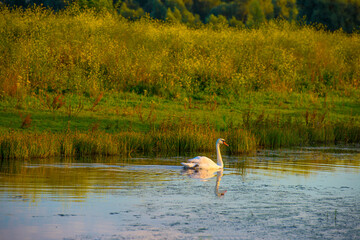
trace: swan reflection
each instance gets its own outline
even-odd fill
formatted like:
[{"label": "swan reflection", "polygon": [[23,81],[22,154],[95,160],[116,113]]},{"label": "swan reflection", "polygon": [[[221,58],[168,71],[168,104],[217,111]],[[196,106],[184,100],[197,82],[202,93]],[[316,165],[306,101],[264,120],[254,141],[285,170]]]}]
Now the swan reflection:
[{"label": "swan reflection", "polygon": [[219,187],[221,179],[223,175],[223,170],[221,170],[217,172],[217,179],[215,189],[215,195],[219,197],[224,196],[227,191],[228,190],[219,191]]},{"label": "swan reflection", "polygon": [[215,195],[219,197],[220,197],[224,196],[227,191],[225,190],[223,191],[219,191],[219,187],[221,179],[223,175],[223,169],[219,170],[211,169],[184,169],[182,173],[185,175],[189,176],[190,178],[197,179],[201,180],[206,181],[215,176],[216,174],[217,178],[215,188]]}]

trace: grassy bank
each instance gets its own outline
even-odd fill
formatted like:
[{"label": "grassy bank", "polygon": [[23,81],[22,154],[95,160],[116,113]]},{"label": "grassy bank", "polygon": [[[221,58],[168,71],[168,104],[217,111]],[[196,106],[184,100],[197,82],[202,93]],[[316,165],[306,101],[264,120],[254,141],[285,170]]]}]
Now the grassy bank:
[{"label": "grassy bank", "polygon": [[229,154],[238,154],[252,152],[262,148],[275,148],[301,146],[344,144],[356,144],[360,142],[359,100],[336,96],[314,98],[313,94],[277,93],[249,92],[242,100],[234,101],[224,98],[215,98],[211,101],[195,100],[172,101],[157,97],[146,97],[135,94],[103,94],[99,101],[99,96],[93,98],[69,94],[62,97],[62,106],[56,105],[60,98],[57,94],[47,97],[49,105],[45,99],[39,100],[39,96],[29,96],[21,104],[13,98],[5,98],[0,105],[3,110],[0,116],[0,158],[23,158],[61,156],[78,156],[99,155],[103,156],[114,155],[128,156],[135,153],[155,155],[185,155],[189,153],[214,152],[214,142],[219,137],[225,138],[231,146],[222,150]]},{"label": "grassy bank", "polygon": [[215,139],[223,136],[231,145],[227,153],[236,154],[253,151],[260,148],[273,148],[322,144],[360,143],[360,37],[356,34],[350,35],[339,32],[331,33],[311,27],[282,22],[271,22],[253,30],[227,28],[217,29],[207,26],[194,30],[183,25],[157,22],[147,18],[132,22],[115,15],[71,8],[56,13],[39,8],[23,10],[10,10],[3,7],[0,12],[0,158],[22,158],[56,156],[111,155],[129,155],[135,152],[146,154],[178,154],[213,151]]}]

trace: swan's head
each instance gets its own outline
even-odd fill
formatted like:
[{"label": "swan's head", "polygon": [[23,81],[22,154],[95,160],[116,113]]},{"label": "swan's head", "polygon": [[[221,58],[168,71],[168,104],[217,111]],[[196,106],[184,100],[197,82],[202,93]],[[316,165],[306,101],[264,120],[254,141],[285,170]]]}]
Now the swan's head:
[{"label": "swan's head", "polygon": [[217,140],[217,144],[223,144],[227,146],[229,146],[225,141],[223,138],[220,138]]}]

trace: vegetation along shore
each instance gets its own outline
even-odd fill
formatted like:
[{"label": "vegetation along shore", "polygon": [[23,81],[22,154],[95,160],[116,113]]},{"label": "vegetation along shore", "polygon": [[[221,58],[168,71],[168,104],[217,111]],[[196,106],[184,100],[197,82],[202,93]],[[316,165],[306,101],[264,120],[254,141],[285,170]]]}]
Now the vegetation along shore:
[{"label": "vegetation along shore", "polygon": [[75,6],[56,11],[38,7],[23,9],[0,6],[0,159],[60,156],[66,157],[96,155],[119,155],[128,156],[135,153],[158,155],[183,155],[193,152],[213,152],[215,139],[224,137],[230,145],[226,154],[238,154],[252,152],[262,148],[271,148],[360,143],[360,36],[356,33],[345,33],[340,30],[331,32],[316,26],[311,26],[283,20],[271,20],[252,28],[237,28],[207,24],[191,27],[181,23],[155,20],[147,16],[131,21],[111,12],[80,8]]}]

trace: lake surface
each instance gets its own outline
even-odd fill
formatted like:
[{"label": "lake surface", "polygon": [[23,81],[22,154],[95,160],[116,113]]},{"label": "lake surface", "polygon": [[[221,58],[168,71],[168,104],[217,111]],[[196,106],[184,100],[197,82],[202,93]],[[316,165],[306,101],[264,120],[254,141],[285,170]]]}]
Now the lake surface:
[{"label": "lake surface", "polygon": [[2,162],[0,168],[0,239],[183,239],[360,239],[360,149],[356,148],[308,148],[274,151],[262,151],[252,156],[231,157],[223,156],[225,167],[222,172],[184,171],[180,165],[187,157],[167,158],[135,158],[125,159],[113,158],[73,160],[50,159]]}]

